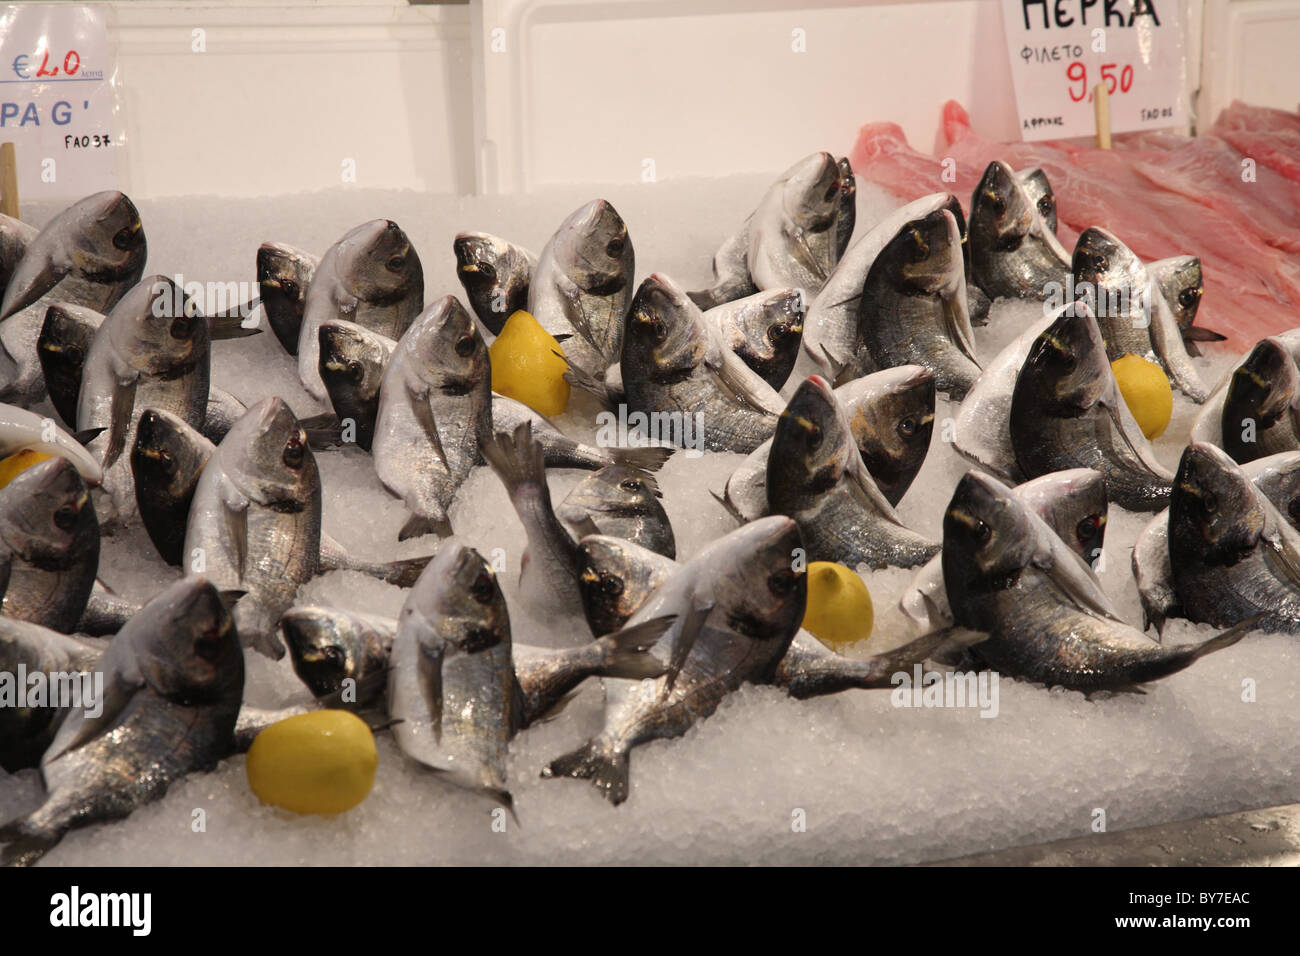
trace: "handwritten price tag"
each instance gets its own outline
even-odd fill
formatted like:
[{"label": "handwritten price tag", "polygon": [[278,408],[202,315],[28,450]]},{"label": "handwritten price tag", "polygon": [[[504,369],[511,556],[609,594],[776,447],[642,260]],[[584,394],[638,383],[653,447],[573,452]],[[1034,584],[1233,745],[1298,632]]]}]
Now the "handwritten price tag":
[{"label": "handwritten price tag", "polygon": [[118,185],[117,156],[122,140],[115,132],[114,63],[108,45],[104,8],[59,3],[0,7],[0,141],[15,141],[19,172],[19,192],[23,199],[76,198]]},{"label": "handwritten price tag", "polygon": [[1110,97],[1111,130],[1115,132],[1182,126],[1187,122],[1186,62],[1180,0],[1002,0],[1004,24],[1023,138],[1028,141],[1093,135],[1096,129],[1092,90],[1103,82]]}]

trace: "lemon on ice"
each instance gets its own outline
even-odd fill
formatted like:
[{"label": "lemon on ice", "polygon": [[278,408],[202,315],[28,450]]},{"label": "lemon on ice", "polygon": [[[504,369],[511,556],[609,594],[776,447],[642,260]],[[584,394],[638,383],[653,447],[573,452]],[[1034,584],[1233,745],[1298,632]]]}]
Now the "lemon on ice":
[{"label": "lemon on ice", "polygon": [[31,449],[22,449],[0,460],[0,488],[7,486],[19,473],[42,461],[48,460],[51,456],[42,452]]},{"label": "lemon on ice", "polygon": [[1171,420],[1173,401],[1171,386],[1165,372],[1156,364],[1130,352],[1111,363],[1120,392],[1142,431],[1148,439],[1153,439],[1163,432]]},{"label": "lemon on ice", "polygon": [[555,416],[564,412],[569,399],[570,385],[563,377],[568,368],[564,359],[554,353],[563,352],[559,344],[530,313],[520,310],[511,315],[490,349],[492,388],[496,393],[519,401],[545,416]]},{"label": "lemon on ice", "polygon": [[246,771],[250,788],[262,802],[303,814],[333,814],[343,812],[361,803],[369,793],[373,785],[378,759],[373,736],[366,723],[350,712],[341,710],[321,710],[287,718],[272,725],[258,734],[247,754]]},{"label": "lemon on ice", "polygon": [[869,636],[873,625],[873,606],[867,586],[855,571],[841,564],[830,562],[812,562],[807,569],[807,604],[802,626],[825,644],[838,650],[864,640]]}]

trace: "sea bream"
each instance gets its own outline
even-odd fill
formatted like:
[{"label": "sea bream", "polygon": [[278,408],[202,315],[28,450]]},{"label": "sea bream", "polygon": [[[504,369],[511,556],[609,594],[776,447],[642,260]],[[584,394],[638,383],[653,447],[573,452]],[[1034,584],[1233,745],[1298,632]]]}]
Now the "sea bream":
[{"label": "sea bream", "polygon": [[[853,440],[872,479],[890,504],[896,507],[923,465],[930,446],[935,410],[934,374],[921,366],[899,366],[852,380],[834,390],[835,397],[845,408]],[[767,472],[771,443],[770,439],[748,456],[728,479],[722,499],[727,509],[745,522],[768,513]]]},{"label": "sea bream", "polygon": [[1221,446],[1239,465],[1282,451],[1300,450],[1300,372],[1290,350],[1282,339],[1271,337],[1260,340],[1241,364],[1231,374],[1223,399],[1221,418]]},{"label": "sea bream", "polygon": [[989,637],[970,651],[979,661],[1008,677],[1085,692],[1130,690],[1188,667],[1203,655],[1231,645],[1245,635],[1245,628],[1234,629],[1197,645],[1161,646],[1134,628],[1103,613],[1090,599],[1089,577],[1078,556],[1063,545],[1053,551],[1044,549],[1045,536],[1034,529],[1037,518],[1008,488],[992,477],[971,471],[960,480],[944,516],[943,572],[949,604],[957,625],[988,633]]},{"label": "sea bream", "polygon": [[1071,257],[1055,236],[1055,204],[1043,202],[1048,195],[1033,173],[1022,180],[1005,162],[993,161],[986,169],[972,196],[969,221],[971,280],[992,300],[1002,297],[1044,300],[1063,290],[1071,270]]},{"label": "sea bream", "polygon": [[542,250],[529,286],[528,310],[548,333],[562,340],[567,361],[598,379],[609,365],[617,363],[623,346],[624,320],[633,291],[635,256],[626,225],[612,205],[604,200],[592,200],[568,216]]},{"label": "sea bream", "polygon": [[210,769],[231,750],[243,692],[244,663],[237,633],[215,587],[202,577],[186,577],[163,590],[112,641],[98,668],[103,675],[104,692],[94,707],[68,713],[40,764],[47,797],[38,809],[0,828],[0,864],[31,865],[59,842],[68,830],[126,817],[141,806],[162,798],[170,786],[191,773]]},{"label": "sea bream", "polygon": [[834,561],[853,567],[863,563],[874,569],[888,566],[913,567],[926,563],[938,550],[938,545],[905,526],[868,472],[855,443],[845,410],[823,378],[812,376],[800,387],[779,419],[769,456],[766,481],[769,514],[788,515],[798,522],[810,561]]},{"label": "sea bream", "polygon": [[1198,356],[1202,353],[1196,343],[1222,341],[1227,338],[1220,333],[1194,324],[1204,292],[1204,286],[1201,262],[1197,256],[1180,255],[1147,263],[1147,267],[1168,307],[1181,334],[1186,351],[1191,356]]},{"label": "sea bream", "polygon": [[796,360],[801,343],[806,296],[800,289],[786,288],[765,291],[723,304],[704,312],[705,319],[712,324],[724,344],[733,351],[754,371],[774,389],[779,390],[788,378]]},{"label": "sea bream", "polygon": [[[1062,545],[1075,552],[1087,566],[1087,573],[1073,566],[1073,578],[1082,593],[1087,593],[1091,605],[1117,620],[1120,616],[1092,574],[1103,554],[1108,505],[1102,475],[1090,469],[1074,469],[1043,476],[1014,487],[1011,492],[1056,535],[1050,538],[1036,522],[1029,522],[1041,539],[1044,553],[1051,553],[1059,566],[1072,567],[1071,563],[1061,550]],[[938,555],[919,571],[899,600],[899,608],[926,633],[953,625],[943,576],[942,555]]]},{"label": "sea bream", "polygon": [[453,240],[453,249],[457,263],[457,276],[465,290],[467,299],[476,316],[492,334],[499,335],[506,321],[514,312],[528,308],[530,283],[538,258],[530,251],[488,233],[460,233]]},{"label": "sea bream", "polygon": [[789,518],[773,516],[746,525],[710,544],[660,586],[627,623],[629,629],[672,614],[675,620],[649,652],[667,669],[649,685],[641,681],[607,679],[604,729],[580,748],[549,763],[543,776],[588,778],[612,804],[624,802],[629,792],[629,754],[633,748],[650,740],[677,737],[714,712],[723,699],[747,681],[769,680],[799,628],[806,604],[806,573],[792,567],[793,555],[803,544],[797,524]]},{"label": "sea bream", "polygon": [[621,537],[671,558],[676,554],[675,540],[671,524],[660,500],[662,496],[654,477],[619,464],[598,470],[580,481],[561,502],[555,513],[576,541],[596,527],[598,533]]},{"label": "sea bream", "polygon": [[649,417],[656,412],[677,422],[671,439],[678,444],[688,445],[686,434],[705,450],[750,453],[772,435],[783,403],[777,393],[718,338],[699,310],[678,286],[665,276],[653,273],[638,289],[628,316],[621,364],[622,380],[629,412]]},{"label": "sea bream", "polygon": [[1015,382],[1009,417],[1010,435],[1019,471],[1027,478],[1078,467],[1092,468],[1104,475],[1108,499],[1113,503],[1132,511],[1158,511],[1166,505],[1173,475],[1159,463],[1118,390],[1098,325],[1084,304],[1067,305],[1034,342]]},{"label": "sea bream", "polygon": [[27,242],[22,258],[15,266],[0,303],[0,400],[26,406],[40,400],[45,391],[36,345],[48,304],[60,301],[106,314],[143,275],[147,253],[145,236],[137,209],[124,193],[107,190],[84,198],[61,211],[34,237]]},{"label": "sea bream", "polygon": [[[1260,340],[1248,351],[1242,354],[1230,370],[1220,381],[1198,412],[1191,429],[1191,440],[1203,441],[1225,447],[1225,425],[1238,430],[1239,436],[1236,441],[1245,442],[1251,433],[1250,423],[1244,419],[1255,418],[1253,433],[1258,439],[1260,421],[1250,413],[1251,402],[1264,402],[1267,395],[1269,405],[1285,404],[1285,399],[1273,394],[1277,389],[1278,381],[1286,382],[1290,377],[1290,369],[1273,353],[1273,345],[1280,345],[1290,357],[1292,365],[1300,370],[1300,328],[1291,328],[1274,334]],[[1241,397],[1249,400],[1242,416],[1225,419],[1224,413],[1227,394],[1236,373],[1256,352],[1255,372],[1268,372],[1267,379],[1259,385],[1259,390],[1250,389],[1239,393]],[[1283,415],[1278,424],[1283,425],[1287,416]],[[1283,439],[1280,430],[1277,439]]]},{"label": "sea bream", "polygon": [[318,372],[320,323],[333,318],[351,321],[395,339],[401,337],[420,313],[424,303],[424,279],[421,261],[403,230],[393,221],[377,219],[353,228],[327,250],[313,274],[307,290],[297,349],[299,376],[304,388],[318,401],[327,401],[327,394]]},{"label": "sea bream", "polygon": [[259,247],[256,258],[256,266],[260,301],[269,325],[286,352],[296,356],[306,304],[307,291],[319,262],[316,256],[283,243],[266,242]]}]

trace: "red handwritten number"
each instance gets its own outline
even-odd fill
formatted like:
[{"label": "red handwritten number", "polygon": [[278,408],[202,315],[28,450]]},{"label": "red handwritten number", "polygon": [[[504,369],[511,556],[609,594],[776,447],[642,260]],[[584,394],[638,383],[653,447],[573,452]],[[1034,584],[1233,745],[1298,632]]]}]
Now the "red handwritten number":
[{"label": "red handwritten number", "polygon": [[1102,78],[1107,84],[1107,92],[1112,95],[1116,92],[1118,85],[1117,79],[1114,73],[1117,64],[1102,64],[1101,69]]},{"label": "red handwritten number", "polygon": [[48,76],[56,76],[58,73],[58,66],[51,69],[47,69],[49,57],[49,52],[47,48],[43,54],[42,64],[38,70],[37,77]]},{"label": "red handwritten number", "polygon": [[1079,83],[1079,89],[1077,95],[1073,87],[1069,91],[1069,96],[1073,102],[1081,102],[1088,94],[1085,65],[1079,61],[1073,61],[1067,69],[1067,78],[1073,83]]},{"label": "red handwritten number", "polygon": [[64,62],[64,70],[67,75],[71,76],[79,69],[80,63],[79,54],[74,50],[70,50],[65,57]]},{"label": "red handwritten number", "polygon": [[1126,65],[1121,72],[1120,81],[1120,90],[1127,93],[1132,87],[1134,75],[1134,71],[1132,65]]}]

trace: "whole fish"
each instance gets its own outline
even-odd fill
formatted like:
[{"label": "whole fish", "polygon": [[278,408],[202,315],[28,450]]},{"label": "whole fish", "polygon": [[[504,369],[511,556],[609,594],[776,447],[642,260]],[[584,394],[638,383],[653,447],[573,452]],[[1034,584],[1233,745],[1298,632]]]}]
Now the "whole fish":
[{"label": "whole fish", "polygon": [[23,256],[14,268],[0,304],[0,401],[29,405],[41,399],[45,390],[36,344],[49,302],[65,302],[106,314],[143,275],[147,252],[145,236],[136,207],[125,194],[110,190],[87,196],[57,214],[26,246]]},{"label": "whole fish", "polygon": [[1034,207],[1039,218],[1053,236],[1058,233],[1058,219],[1057,206],[1054,192],[1044,171],[1039,167],[1015,172],[1014,177]]},{"label": "whole fish", "polygon": [[52,419],[16,406],[0,404],[0,458],[7,457],[21,450],[28,449],[68,460],[88,484],[97,485],[102,482],[103,472],[96,457],[89,452],[77,438],[58,426]]},{"label": "whole fish", "polygon": [[1220,333],[1194,324],[1200,303],[1204,293],[1204,286],[1201,262],[1197,256],[1183,255],[1149,262],[1147,267],[1170,311],[1179,330],[1187,353],[1193,357],[1201,354],[1196,342],[1221,341],[1227,338]]},{"label": "whole fish", "polygon": [[1085,302],[1097,318],[1111,361],[1130,352],[1162,366],[1175,386],[1195,402],[1204,402],[1209,394],[1188,354],[1174,314],[1148,269],[1129,248],[1104,229],[1091,226],[1080,235],[1074,251],[1072,265],[1076,300]]},{"label": "whole fish", "polygon": [[1131,626],[1098,612],[1079,585],[1081,561],[1069,549],[1044,550],[1044,541],[1060,542],[1049,530],[1047,538],[1033,529],[1036,516],[1003,485],[991,476],[969,471],[960,481],[944,516],[943,572],[949,601],[956,624],[988,633],[990,637],[971,650],[975,657],[1006,676],[1084,692],[1128,690],[1184,669],[1205,654],[1234,644],[1246,631],[1236,628],[1200,644],[1162,647]]},{"label": "whole fish", "polygon": [[938,550],[938,545],[904,526],[867,471],[855,443],[845,411],[826,382],[816,375],[800,386],[779,420],[768,460],[767,489],[769,514],[788,515],[798,522],[810,561],[836,561],[854,568],[862,562],[875,569],[887,566],[913,567],[927,562]]},{"label": "whole fish", "polygon": [[424,279],[420,260],[404,231],[390,220],[372,220],[352,229],[326,251],[312,276],[307,291],[298,341],[299,376],[304,388],[319,401],[327,401],[327,394],[319,374],[319,325],[328,319],[351,321],[392,338],[401,337],[423,309]]},{"label": "whole fish", "polygon": [[1300,450],[1300,373],[1290,351],[1282,340],[1270,336],[1258,342],[1241,365],[1232,372],[1223,399],[1221,418],[1222,447],[1239,465],[1282,451]]},{"label": "whole fish", "polygon": [[806,604],[806,573],[792,568],[792,557],[803,545],[798,525],[789,518],[774,515],[748,524],[713,542],[663,583],[627,623],[629,628],[672,614],[675,620],[650,651],[668,670],[648,685],[640,681],[607,679],[604,730],[575,751],[552,761],[542,773],[547,777],[565,776],[588,779],[615,805],[628,798],[630,750],[650,740],[681,736],[697,721],[710,716],[725,697],[747,681],[769,681],[799,628]]},{"label": "whole fish", "polygon": [[128,816],[141,805],[160,799],[172,784],[191,773],[211,769],[231,748],[243,692],[244,666],[238,635],[215,587],[201,577],[186,577],[161,592],[113,639],[99,667],[104,676],[104,692],[97,711],[88,708],[68,713],[42,760],[41,771],[47,793],[44,803],[33,812],[0,828],[0,864],[26,866],[36,861],[72,829]]},{"label": "whole fish", "polygon": [[1168,546],[1173,588],[1179,608],[1189,620],[1230,627],[1248,621],[1265,631],[1294,633],[1300,631],[1300,533],[1221,449],[1205,443],[1193,442],[1184,450],[1169,505]]},{"label": "whole fish", "polygon": [[824,152],[809,155],[787,170],[776,184],[767,191],[749,222],[746,261],[755,286],[760,290],[792,287],[805,290],[809,296],[816,295],[838,262],[838,225],[841,196],[840,168],[835,158]]},{"label": "whole fish", "polygon": [[130,456],[137,509],[146,531],[161,557],[169,564],[179,565],[183,562],[187,522],[193,497],[203,468],[217,447],[180,417],[162,409],[146,408],[141,414]]},{"label": "whole fish", "polygon": [[222,590],[244,591],[231,612],[244,643],[278,660],[285,651],[275,632],[279,617],[289,608],[299,587],[318,572],[320,565],[321,519],[321,487],[316,462],[301,426],[283,400],[272,396],[252,406],[228,434],[204,467],[191,502],[182,553]]},{"label": "whole fish", "polygon": [[1071,271],[1071,257],[1056,238],[1054,225],[1055,207],[1052,202],[1050,218],[1045,218],[1040,205],[1044,197],[1039,186],[1026,187],[1029,179],[1021,180],[1005,162],[995,161],[990,163],[972,195],[969,222],[969,238],[972,281],[992,300],[1001,297],[1044,300],[1061,293]]},{"label": "whole fish", "polygon": [[[835,398],[845,407],[854,442],[871,477],[890,504],[897,506],[923,464],[930,445],[935,409],[934,373],[920,366],[901,366],[861,377],[834,389]],[[767,470],[771,443],[770,439],[749,456],[729,478],[724,493],[724,504],[744,522],[767,513]]]},{"label": "whole fish", "polygon": [[[1224,407],[1228,390],[1233,380],[1233,372],[1248,361],[1258,344],[1252,349],[1241,354],[1228,373],[1224,375],[1199,410],[1191,428],[1191,439],[1224,446]],[[1297,369],[1300,369],[1300,328],[1290,328],[1268,337],[1286,350]],[[1248,425],[1239,418],[1234,426],[1239,430],[1245,429]],[[1245,441],[1244,435],[1236,440]],[[1257,436],[1259,430],[1256,424],[1255,431]],[[1259,358],[1268,357],[1266,353]],[[1278,361],[1276,365],[1285,365]],[[1284,373],[1290,375],[1284,367]]]},{"label": "whole fish", "polygon": [[955,218],[945,207],[905,224],[882,248],[867,273],[858,308],[858,341],[870,364],[866,367],[885,368],[918,363],[935,373],[936,387],[959,400],[970,390],[981,372],[974,350],[961,248],[961,234]]},{"label": "whole fish", "polygon": [[704,318],[713,325],[723,344],[734,352],[756,373],[774,389],[780,389],[790,375],[799,351],[802,334],[805,296],[800,289],[774,289],[720,305],[704,313]]},{"label": "whole fish", "polygon": [[581,538],[594,525],[600,533],[624,538],[671,558],[676,556],[675,538],[669,519],[660,501],[662,495],[655,480],[650,476],[625,466],[613,465],[595,472],[577,484],[556,509],[556,515],[575,539]]},{"label": "whole fish", "polygon": [[77,412],[77,431],[99,428],[106,430],[87,447],[98,456],[104,471],[104,489],[108,496],[108,522],[118,523],[134,512],[134,492],[127,452],[132,446],[142,409],[153,408],[171,412],[200,430],[206,417],[210,375],[210,344],[207,325],[195,306],[170,279],[156,276],[145,279],[127,292],[97,330],[86,359]]},{"label": "whole fish", "polygon": [[296,355],[306,306],[307,291],[320,261],[315,256],[284,243],[266,242],[259,247],[256,258],[256,269],[261,303],[269,325],[284,349],[291,355]]},{"label": "whole fish", "polygon": [[480,458],[480,444],[489,434],[492,416],[490,358],[471,316],[455,298],[449,295],[429,308],[415,321],[394,350],[382,382],[372,450],[377,474],[387,491],[402,499],[413,515],[399,533],[399,540],[430,533],[446,534],[450,529],[447,512],[458,488]]},{"label": "whole fish", "polygon": [[1,605],[4,614],[63,632],[69,632],[76,626],[86,607],[98,569],[100,546],[99,525],[87,486],[74,467],[64,458],[54,458],[37,464],[19,473],[0,492],[0,579],[8,579]]},{"label": "whole fish", "polygon": [[1149,444],[1119,393],[1098,326],[1085,305],[1066,306],[1049,326],[1035,340],[1016,380],[1009,417],[1010,435],[1019,469],[1027,478],[1078,467],[1093,468],[1104,476],[1109,501],[1132,511],[1158,511],[1166,505],[1173,476],[1155,458]]},{"label": "whole fish", "polygon": [[496,236],[485,233],[460,233],[454,238],[453,247],[457,263],[457,276],[465,290],[468,301],[476,316],[491,333],[499,335],[506,321],[514,312],[528,308],[530,283],[538,258],[531,252]]},{"label": "whole fish", "polygon": [[622,347],[624,320],[633,289],[635,257],[626,224],[611,204],[604,200],[592,200],[568,216],[542,250],[528,288],[528,310],[549,334],[562,339],[567,361],[599,379],[609,365],[618,362]]},{"label": "whole fish", "polygon": [[[1015,487],[1011,491],[1033,514],[1039,517],[1064,545],[1079,555],[1090,568],[1094,568],[1103,553],[1108,504],[1103,477],[1092,469],[1074,469],[1046,475]],[[926,633],[953,625],[943,575],[942,554],[934,558],[917,573],[899,601],[899,608]],[[1076,570],[1075,579],[1081,590],[1088,591],[1093,605],[1118,620],[1119,615],[1096,581],[1090,581]],[[1060,544],[1043,534],[1041,526],[1037,528],[1047,550],[1060,550]],[[1069,564],[1062,556],[1059,563]]]},{"label": "whole fish", "polygon": [[622,379],[629,411],[649,418],[654,412],[673,421],[673,442],[683,444],[688,429],[705,450],[750,453],[772,435],[782,403],[776,392],[716,337],[700,311],[669,278],[654,273],[638,289],[629,314],[621,364]]}]

